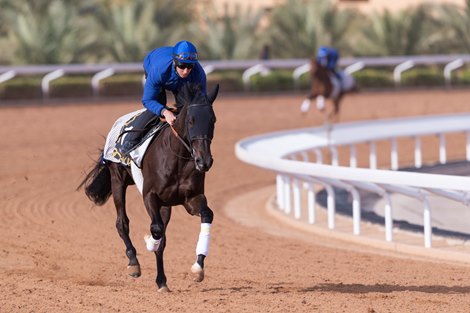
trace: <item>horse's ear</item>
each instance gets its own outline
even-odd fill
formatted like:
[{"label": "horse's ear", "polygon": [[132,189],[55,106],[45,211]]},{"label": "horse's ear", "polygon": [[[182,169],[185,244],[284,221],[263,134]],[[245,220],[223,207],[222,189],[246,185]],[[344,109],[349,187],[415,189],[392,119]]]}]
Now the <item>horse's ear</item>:
[{"label": "horse's ear", "polygon": [[208,95],[208,101],[209,99],[210,103],[213,103],[214,102],[218,94],[219,88],[219,84],[217,84],[214,88]]}]

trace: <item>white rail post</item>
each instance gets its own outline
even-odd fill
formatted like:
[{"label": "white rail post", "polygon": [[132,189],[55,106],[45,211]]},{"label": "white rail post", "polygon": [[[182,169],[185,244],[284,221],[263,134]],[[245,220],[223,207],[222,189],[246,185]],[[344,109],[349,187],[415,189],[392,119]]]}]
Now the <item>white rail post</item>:
[{"label": "white rail post", "polygon": [[361,61],[360,61],[352,64],[345,68],[344,71],[345,73],[350,75],[355,72],[361,70],[365,67],[365,63]]},{"label": "white rail post", "polygon": [[276,179],[276,186],[277,202],[278,208],[282,210],[284,207],[284,179],[282,175],[281,174],[277,174]]},{"label": "white rail post", "polygon": [[415,147],[414,151],[415,161],[415,167],[417,168],[421,168],[422,166],[422,156],[421,145],[421,141],[420,137],[416,136],[415,137]]},{"label": "white rail post", "polygon": [[396,136],[391,139],[391,169],[394,170],[398,170],[399,166],[398,159],[398,148]]},{"label": "white rail post", "polygon": [[313,225],[316,221],[316,194],[314,188],[314,184],[312,183],[308,183],[308,191],[307,195],[308,209],[308,223]]},{"label": "white rail post", "polygon": [[295,88],[299,88],[299,81],[301,76],[311,70],[311,66],[310,63],[309,63],[302,65],[294,69],[293,74],[294,86]]},{"label": "white rail post", "polygon": [[382,196],[383,196],[386,202],[384,211],[385,225],[385,233],[386,241],[388,242],[392,242],[393,240],[393,210],[390,196],[385,190]]},{"label": "white rail post", "polygon": [[334,166],[338,166],[339,164],[338,156],[338,152],[336,146],[331,146],[329,147],[331,154],[332,158],[331,159],[331,164]]},{"label": "white rail post", "polygon": [[263,76],[265,76],[269,74],[271,70],[262,64],[258,64],[249,68],[243,72],[242,76],[242,80],[244,84],[245,89],[247,90],[249,89],[251,76],[252,76],[259,73]]},{"label": "white rail post", "polygon": [[327,208],[328,224],[328,228],[332,230],[335,229],[335,197],[334,190],[332,186],[328,184],[325,184],[325,188],[327,191]]},{"label": "white rail post", "polygon": [[50,90],[50,82],[61,77],[66,73],[63,69],[58,69],[45,75],[42,80],[41,84],[43,96],[45,99],[49,98]]},{"label": "white rail post", "polygon": [[323,162],[322,153],[320,149],[315,149],[313,150],[316,156],[316,163],[318,164],[322,164]]},{"label": "white rail post", "polygon": [[301,193],[300,184],[298,179],[293,179],[293,183],[292,181],[293,186],[294,214],[294,218],[296,219],[300,219],[301,217]]},{"label": "white rail post", "polygon": [[399,86],[401,83],[401,73],[413,67],[414,66],[414,62],[412,60],[408,60],[396,66],[393,72],[393,76],[395,83],[396,86]]},{"label": "white rail post", "polygon": [[470,131],[466,132],[466,160],[469,161],[470,161]]},{"label": "white rail post", "polygon": [[429,203],[429,202],[426,196],[425,197],[424,195],[422,200],[424,205],[423,219],[424,231],[424,244],[426,248],[431,248],[432,244],[432,234],[431,213],[431,209]]},{"label": "white rail post", "polygon": [[376,147],[375,142],[369,142],[370,151],[369,152],[369,168],[372,169],[377,169],[377,160]]},{"label": "white rail post", "polygon": [[446,162],[446,142],[445,135],[444,133],[440,133],[439,136],[439,158],[440,164],[445,164]]},{"label": "white rail post", "polygon": [[290,214],[291,212],[291,178],[287,176],[285,176],[284,179],[284,206],[283,206],[285,215],[286,214]]},{"label": "white rail post", "polygon": [[356,235],[360,235],[361,227],[360,223],[361,221],[360,197],[359,193],[356,188],[352,187],[351,187],[350,191],[353,197],[352,207],[353,223],[353,234]]},{"label": "white rail post", "polygon": [[464,63],[462,59],[457,59],[445,65],[444,70],[444,76],[447,88],[448,87],[450,87],[451,83],[451,75],[452,71],[453,71],[464,65]]},{"label": "white rail post", "polygon": [[99,87],[100,81],[113,75],[114,75],[115,71],[113,68],[109,68],[95,74],[92,78],[91,83],[93,91],[93,93],[95,96],[99,95]]},{"label": "white rail post", "polygon": [[354,144],[351,144],[350,147],[350,164],[349,166],[353,168],[356,168],[357,166],[357,153],[356,148]]},{"label": "white rail post", "polygon": [[215,69],[216,68],[212,65],[206,65],[208,66],[204,66],[203,69],[206,75],[208,75],[214,71]]},{"label": "white rail post", "polygon": [[5,72],[0,75],[0,84],[9,80],[15,77],[16,75],[16,71],[14,70],[10,70],[6,72]]}]

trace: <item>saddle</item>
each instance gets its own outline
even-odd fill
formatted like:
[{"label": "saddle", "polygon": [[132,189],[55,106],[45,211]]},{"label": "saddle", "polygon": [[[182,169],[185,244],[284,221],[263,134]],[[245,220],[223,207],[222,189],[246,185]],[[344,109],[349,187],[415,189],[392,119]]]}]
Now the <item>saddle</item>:
[{"label": "saddle", "polygon": [[[104,158],[113,162],[122,164],[129,167],[133,161],[140,169],[142,159],[148,146],[158,133],[170,125],[156,117],[157,118],[153,119],[142,129],[134,129],[133,124],[135,117],[143,112],[140,110],[124,116],[118,119],[108,135],[104,151],[105,151]],[[142,133],[143,135],[138,144],[125,154],[122,152],[122,148],[126,140],[126,133],[131,131],[137,131]]]}]

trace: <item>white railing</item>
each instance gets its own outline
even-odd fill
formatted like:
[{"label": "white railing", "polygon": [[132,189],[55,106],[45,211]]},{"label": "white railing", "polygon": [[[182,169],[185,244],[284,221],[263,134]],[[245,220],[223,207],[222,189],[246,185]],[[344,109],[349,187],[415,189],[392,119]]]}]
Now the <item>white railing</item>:
[{"label": "white railing", "polygon": [[[366,121],[337,124],[330,133],[324,128],[311,128],[278,132],[253,137],[242,140],[236,144],[235,151],[238,158],[247,163],[276,172],[277,207],[289,215],[293,210],[295,219],[305,218],[309,224],[315,224],[316,208],[315,200],[316,196],[315,185],[321,185],[327,192],[327,220],[329,229],[335,229],[335,196],[333,187],[343,188],[352,194],[353,235],[360,235],[361,209],[361,200],[358,190],[363,190],[380,195],[385,201],[384,215],[385,225],[385,240],[389,242],[393,241],[393,213],[392,193],[398,193],[420,200],[423,206],[424,246],[430,248],[432,244],[431,208],[428,198],[432,195],[458,201],[468,206],[470,202],[470,177],[421,173],[405,171],[396,171],[399,167],[398,139],[408,138],[414,142],[414,165],[418,168],[422,166],[423,149],[421,142],[421,137],[437,135],[439,147],[434,147],[439,156],[439,162],[443,164],[447,163],[446,135],[463,133],[466,139],[462,144],[462,154],[466,160],[470,160],[470,114],[434,116],[386,120]],[[380,141],[390,141],[390,159],[387,163],[391,164],[392,170],[377,169],[378,156],[376,145]],[[365,144],[369,146],[369,168],[358,168],[356,145]],[[349,166],[339,166],[339,150],[344,147],[349,147]],[[327,150],[331,156],[331,165],[323,164],[323,150]],[[301,201],[301,190],[303,186],[307,191],[306,201]],[[302,212],[308,212],[306,217],[301,216]],[[309,159],[315,157],[315,164]]]},{"label": "white railing", "polygon": [[[427,56],[406,56],[372,57],[344,58],[340,59],[339,66],[345,68],[349,73],[367,68],[382,67],[392,67],[395,84],[400,85],[402,72],[416,66],[443,65],[443,75],[447,85],[450,85],[452,72],[470,61],[470,55],[431,55]],[[104,71],[110,75],[125,73],[143,73],[142,63],[117,63],[115,64],[69,64],[47,65],[17,66],[0,66],[0,84],[19,76],[25,76],[36,75],[43,76],[42,85],[43,97],[49,97],[49,85],[51,81],[64,75],[77,74],[88,74],[95,75]],[[296,85],[301,76],[310,70],[310,59],[273,59],[271,60],[234,60],[212,61],[202,61],[201,64],[208,75],[214,71],[243,70],[243,81],[248,89],[251,76],[260,73],[266,73],[271,69],[289,69],[293,71],[292,77]],[[94,75],[94,81],[90,83],[93,89],[93,94],[98,95],[99,80]]]}]

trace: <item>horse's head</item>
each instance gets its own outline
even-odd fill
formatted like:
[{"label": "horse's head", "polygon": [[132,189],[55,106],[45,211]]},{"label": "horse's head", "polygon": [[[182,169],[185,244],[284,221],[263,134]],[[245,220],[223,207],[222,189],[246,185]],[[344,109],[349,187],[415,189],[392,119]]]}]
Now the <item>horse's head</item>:
[{"label": "horse's head", "polygon": [[196,169],[202,172],[206,172],[211,168],[213,161],[210,147],[214,134],[215,125],[216,119],[212,104],[217,96],[218,92],[218,84],[209,95],[205,95],[198,85],[190,84],[186,84],[178,94],[176,100],[177,107],[180,112],[175,123],[175,127],[179,133],[183,136],[188,145],[191,155],[194,160]]}]

